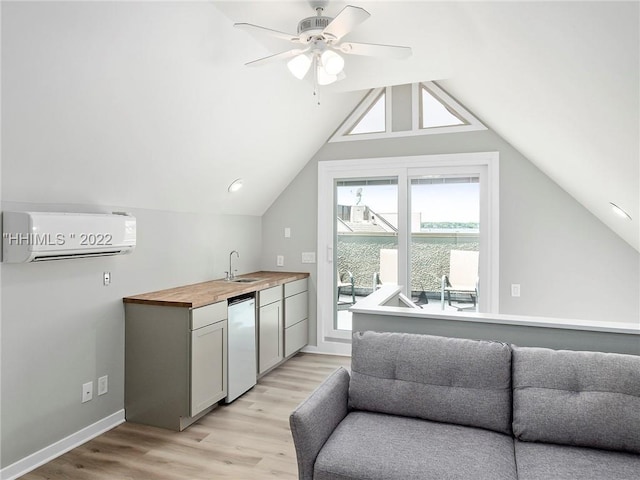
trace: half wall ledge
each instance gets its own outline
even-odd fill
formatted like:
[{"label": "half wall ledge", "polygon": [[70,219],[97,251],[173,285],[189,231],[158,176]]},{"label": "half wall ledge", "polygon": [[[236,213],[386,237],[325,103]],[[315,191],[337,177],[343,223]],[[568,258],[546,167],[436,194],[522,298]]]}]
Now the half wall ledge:
[{"label": "half wall ledge", "polygon": [[640,325],[620,322],[603,322],[583,320],[468,312],[454,312],[432,313],[412,305],[402,294],[402,286],[388,285],[376,291],[350,308],[352,315],[352,328],[354,332],[367,330],[393,332],[417,333],[450,337],[500,341],[521,346],[560,349],[594,351],[640,355]]}]

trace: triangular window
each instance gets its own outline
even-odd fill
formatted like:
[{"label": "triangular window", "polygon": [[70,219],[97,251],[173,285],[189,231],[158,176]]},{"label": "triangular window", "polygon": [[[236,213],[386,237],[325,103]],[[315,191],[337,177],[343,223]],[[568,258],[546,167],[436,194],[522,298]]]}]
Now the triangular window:
[{"label": "triangular window", "polygon": [[378,97],[364,113],[347,133],[347,135],[354,135],[372,133],[380,133],[386,131],[386,119],[385,96],[384,89]]},{"label": "triangular window", "polygon": [[486,130],[485,126],[469,111],[449,95],[434,82],[417,83],[375,88],[369,91],[358,105],[333,134],[329,142],[353,141],[460,132],[468,132],[478,130]]},{"label": "triangular window", "polygon": [[465,125],[469,123],[461,116],[448,106],[432,92],[423,85],[421,85],[420,92],[420,128],[425,129],[439,127]]}]

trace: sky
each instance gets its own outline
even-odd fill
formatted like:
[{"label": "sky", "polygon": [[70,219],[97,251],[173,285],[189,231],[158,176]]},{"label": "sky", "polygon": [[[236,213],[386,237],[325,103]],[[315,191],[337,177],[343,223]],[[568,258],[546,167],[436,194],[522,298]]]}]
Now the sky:
[{"label": "sky", "polygon": [[[425,184],[412,186],[411,193],[411,213],[421,212],[421,222],[479,222],[479,183],[453,183],[449,184]],[[381,214],[397,212],[397,185],[379,185],[369,186],[365,185],[361,187],[356,186],[338,187],[338,205],[356,205],[358,198],[357,191],[361,188],[361,204],[366,205],[376,212]]]}]

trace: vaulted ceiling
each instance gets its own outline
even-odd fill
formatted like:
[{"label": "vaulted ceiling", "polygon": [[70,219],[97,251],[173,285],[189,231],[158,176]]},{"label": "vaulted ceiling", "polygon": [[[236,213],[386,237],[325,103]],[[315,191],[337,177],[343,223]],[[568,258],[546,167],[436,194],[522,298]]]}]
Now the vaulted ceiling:
[{"label": "vaulted ceiling", "polygon": [[[250,68],[243,63],[289,48],[285,41],[254,36],[233,27],[233,22],[247,22],[295,33],[297,21],[314,13],[307,1],[167,2],[2,2],[3,199],[15,201],[120,205],[173,210],[261,215],[363,97],[368,88],[434,80],[638,251],[640,226],[640,11],[638,2],[507,2],[353,1],[373,15],[347,37],[354,41],[412,46],[413,57],[400,61],[348,56],[345,80],[321,90],[321,105],[316,105],[310,82],[293,79],[283,63]],[[611,214],[609,201],[622,206],[634,220],[622,220]],[[226,188],[237,177],[244,177],[245,189],[231,197]],[[324,14],[334,17],[348,2],[331,0]]]}]

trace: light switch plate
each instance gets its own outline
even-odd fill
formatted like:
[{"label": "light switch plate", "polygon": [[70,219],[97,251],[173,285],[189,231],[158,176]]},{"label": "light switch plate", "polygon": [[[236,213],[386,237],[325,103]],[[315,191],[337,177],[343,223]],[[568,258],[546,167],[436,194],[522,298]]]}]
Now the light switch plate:
[{"label": "light switch plate", "polygon": [[520,297],[521,291],[520,284],[511,284],[511,296],[514,297]]},{"label": "light switch plate", "polygon": [[99,377],[98,380],[98,396],[103,395],[107,393],[108,391],[108,375],[104,375],[106,376]]},{"label": "light switch plate", "polygon": [[316,257],[315,252],[302,252],[301,259],[301,263],[312,264],[316,263]]},{"label": "light switch plate", "polygon": [[281,267],[285,266],[284,265],[284,256],[282,255],[277,255],[276,262],[276,266]]},{"label": "light switch plate", "polygon": [[284,230],[284,237],[286,238],[290,238],[291,236],[291,231],[290,227],[285,227]]}]

